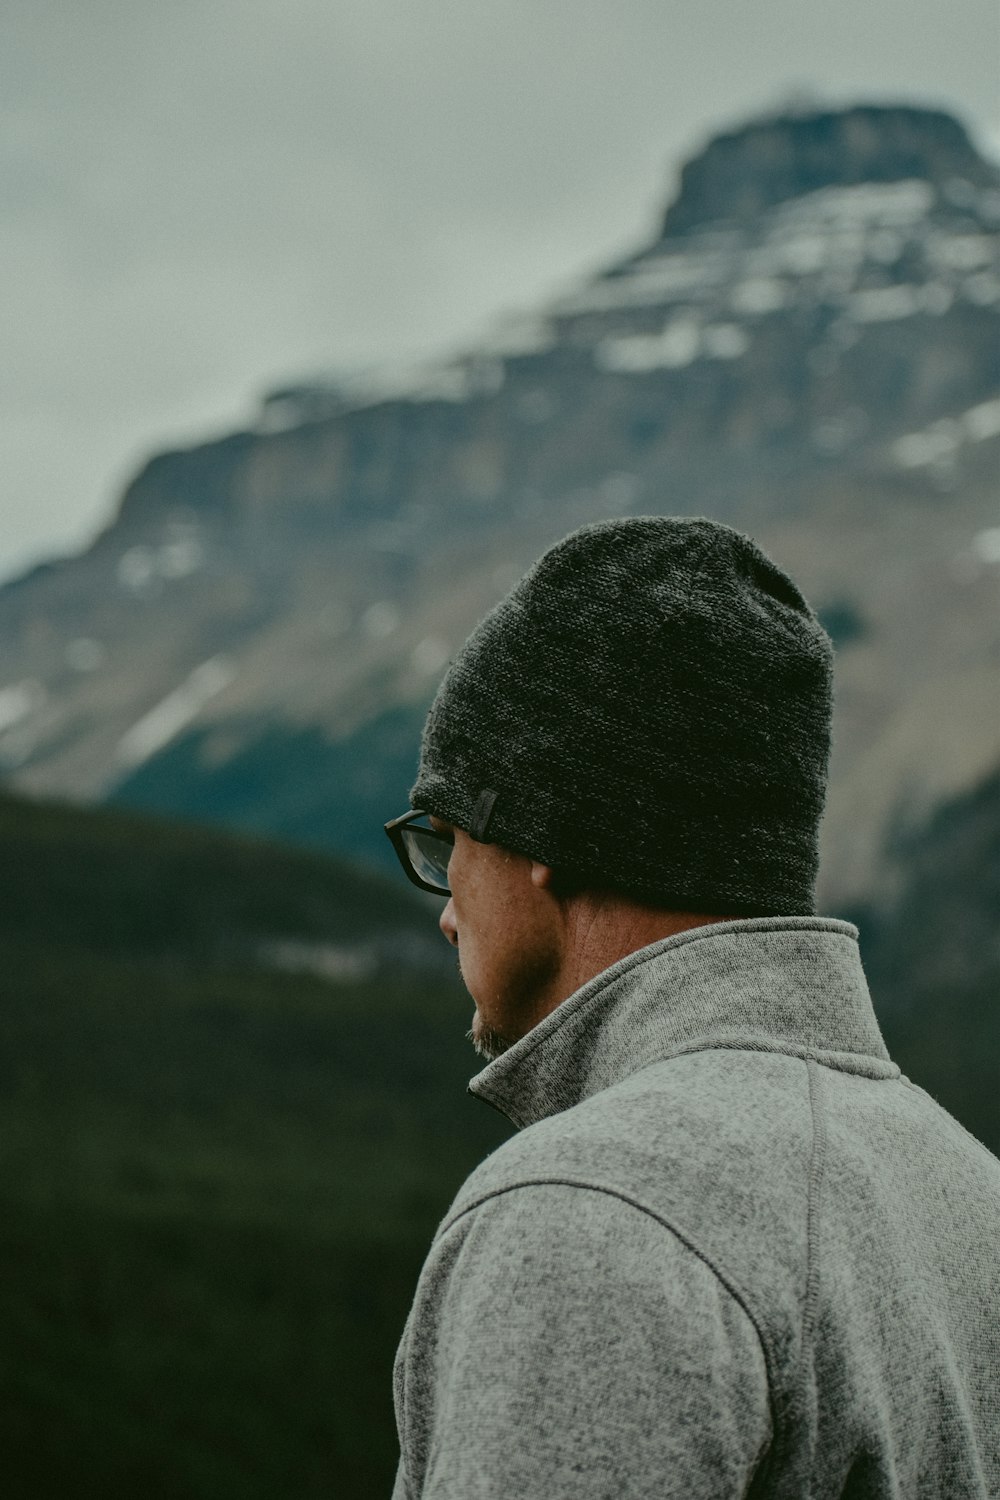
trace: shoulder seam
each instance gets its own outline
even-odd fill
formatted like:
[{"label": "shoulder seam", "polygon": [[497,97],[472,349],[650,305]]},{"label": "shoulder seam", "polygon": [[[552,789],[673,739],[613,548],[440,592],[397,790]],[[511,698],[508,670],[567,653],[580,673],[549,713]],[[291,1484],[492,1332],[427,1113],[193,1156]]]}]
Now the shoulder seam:
[{"label": "shoulder seam", "polygon": [[[827,1144],[826,1124],[821,1097],[821,1065],[809,1058],[806,1064],[812,1139],[809,1168],[807,1205],[806,1279],[804,1296],[799,1373],[799,1397],[806,1405],[811,1426],[814,1422],[815,1385],[810,1380],[810,1367],[818,1313],[820,1266],[820,1228],[821,1200]],[[810,1479],[809,1494],[813,1490]]]},{"label": "shoulder seam", "polygon": [[808,1356],[808,1349],[814,1328],[818,1301],[820,1200],[826,1152],[826,1130],[820,1095],[820,1075],[818,1062],[809,1058],[807,1066],[810,1111],[812,1130],[812,1145],[809,1174],[807,1210],[807,1268],[803,1328],[803,1357]]},{"label": "shoulder seam", "polygon": [[490,1200],[531,1186],[563,1186],[602,1194],[631,1206],[664,1229],[702,1262],[739,1306],[753,1327],[763,1352],[768,1384],[768,1398],[772,1421],[772,1449],[778,1446],[781,1421],[781,1405],[777,1398],[778,1360],[764,1321],[757,1312],[750,1297],[740,1283],[695,1242],[691,1235],[662,1215],[625,1192],[606,1186],[568,1177],[547,1176],[523,1178],[516,1182],[484,1193],[464,1206],[441,1226],[436,1237],[440,1238],[471,1212]]}]

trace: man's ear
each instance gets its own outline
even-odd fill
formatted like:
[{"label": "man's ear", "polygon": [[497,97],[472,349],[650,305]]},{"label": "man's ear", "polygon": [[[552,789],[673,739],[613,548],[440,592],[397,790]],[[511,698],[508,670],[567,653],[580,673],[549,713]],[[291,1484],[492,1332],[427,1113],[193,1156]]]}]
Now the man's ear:
[{"label": "man's ear", "polygon": [[551,890],[554,877],[552,868],[540,862],[533,860],[531,864],[531,883],[540,890]]}]

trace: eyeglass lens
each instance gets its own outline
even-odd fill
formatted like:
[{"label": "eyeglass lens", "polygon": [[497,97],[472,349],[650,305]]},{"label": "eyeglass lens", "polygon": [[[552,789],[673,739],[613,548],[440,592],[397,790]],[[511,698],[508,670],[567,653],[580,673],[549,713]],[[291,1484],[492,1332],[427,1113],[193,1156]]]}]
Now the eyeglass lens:
[{"label": "eyeglass lens", "polygon": [[453,846],[450,840],[446,841],[431,831],[417,827],[406,827],[401,831],[405,849],[415,872],[421,879],[445,892],[448,891],[448,866]]}]

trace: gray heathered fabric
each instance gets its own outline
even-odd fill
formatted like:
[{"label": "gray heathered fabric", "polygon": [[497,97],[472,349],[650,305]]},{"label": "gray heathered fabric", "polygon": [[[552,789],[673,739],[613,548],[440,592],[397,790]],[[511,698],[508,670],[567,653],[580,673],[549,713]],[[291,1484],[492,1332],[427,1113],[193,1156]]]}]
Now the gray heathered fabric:
[{"label": "gray heathered fabric", "polygon": [[795,585],[747,536],[710,520],[660,516],[619,519],[583,527],[549,550],[475,630],[450,666],[428,715],[410,806],[435,814],[474,835],[539,860],[593,888],[611,888],[663,908],[733,915],[813,912],[818,828],[826,788],[832,676],[830,640]]},{"label": "gray heathered fabric", "polygon": [[828,920],[773,917],[690,931],[634,954],[588,984],[473,1080],[470,1088],[526,1128],[473,1172],[441,1225],[425,1265],[397,1358],[395,1395],[402,1454],[394,1500],[716,1500],[738,1496],[857,1500],[983,1500],[1000,1495],[1000,1163],[890,1063],[874,1017],[852,926]]}]

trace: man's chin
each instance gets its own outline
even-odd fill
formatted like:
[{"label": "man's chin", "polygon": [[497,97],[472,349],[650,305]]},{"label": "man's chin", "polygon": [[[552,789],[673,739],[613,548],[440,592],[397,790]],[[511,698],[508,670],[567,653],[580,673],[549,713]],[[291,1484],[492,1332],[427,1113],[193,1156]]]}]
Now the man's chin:
[{"label": "man's chin", "polygon": [[466,1037],[471,1041],[476,1052],[488,1061],[493,1061],[504,1053],[512,1044],[513,1040],[483,1021],[477,1008],[471,1028]]}]

